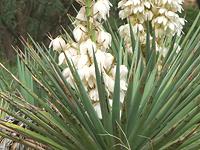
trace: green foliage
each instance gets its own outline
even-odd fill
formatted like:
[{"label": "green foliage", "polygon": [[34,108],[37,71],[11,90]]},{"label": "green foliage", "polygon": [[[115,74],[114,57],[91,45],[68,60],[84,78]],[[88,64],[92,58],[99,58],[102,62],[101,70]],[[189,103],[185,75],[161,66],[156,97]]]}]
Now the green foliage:
[{"label": "green foliage", "polygon": [[19,39],[22,36],[26,41],[28,33],[35,39],[44,43],[50,42],[47,37],[47,34],[51,33],[53,36],[57,35],[62,31],[60,26],[66,26],[70,24],[70,21],[66,19],[68,18],[67,15],[69,12],[73,16],[74,9],[72,6],[73,0],[17,0],[1,0],[0,3],[0,58],[5,58],[6,56],[7,61],[15,61],[14,56],[15,54],[12,48],[12,45],[17,46],[23,48]]},{"label": "green foliage", "polygon": [[[21,82],[28,88],[33,91],[33,87],[34,88],[32,76],[28,69],[27,69],[25,65],[21,60],[20,62],[19,57],[17,57],[18,77]],[[27,91],[20,87],[20,93],[22,97],[26,97],[23,99],[25,99],[29,102],[28,103],[35,105],[34,100],[34,99]],[[26,59],[28,59],[27,57]]]},{"label": "green foliage", "polygon": [[[181,15],[183,17],[187,20],[187,22],[185,26],[184,25],[184,29],[183,32],[186,33],[187,33],[192,25],[192,24],[195,19],[197,14],[199,13],[199,9],[198,8],[188,7],[188,9],[187,7]],[[200,23],[200,20],[199,20],[195,28],[196,29],[197,29]]]},{"label": "green foliage", "polygon": [[[0,91],[7,91],[9,88],[9,86],[5,80],[4,78],[3,80],[4,77],[2,73],[0,73],[1,76],[0,81]],[[9,109],[9,107],[8,103],[1,98],[0,99],[0,108]],[[5,118],[6,114],[5,112],[0,109],[0,118],[3,119]]]},{"label": "green foliage", "polygon": [[[74,65],[70,58],[66,58],[70,69],[76,84],[75,89],[66,81],[62,75],[61,69],[49,50],[45,46],[41,46],[31,39],[32,45],[28,43],[23,43],[27,50],[27,57],[23,57],[19,54],[21,67],[27,67],[20,73],[23,77],[28,69],[29,78],[31,73],[34,80],[34,86],[40,87],[43,94],[39,94],[32,89],[27,83],[24,78],[19,79],[1,64],[0,67],[6,71],[22,89],[21,93],[25,92],[29,96],[21,96],[13,92],[0,91],[0,97],[15,109],[20,111],[23,117],[17,114],[13,111],[0,106],[3,111],[26,124],[31,129],[26,129],[22,127],[0,120],[1,128],[0,135],[10,138],[36,149],[76,150],[79,149],[83,150],[126,149],[144,149],[198,149],[200,136],[200,85],[199,87],[200,79],[200,26],[196,31],[195,27],[200,17],[200,13],[186,36],[182,38],[177,36],[165,41],[169,51],[166,57],[160,62],[159,54],[155,50],[155,40],[154,33],[149,23],[147,32],[146,51],[148,55],[144,55],[140,50],[140,45],[139,38],[131,32],[132,45],[134,54],[131,56],[127,56],[127,52],[123,47],[123,41],[112,30],[108,23],[108,28],[113,37],[112,50],[117,61],[116,73],[112,109],[110,109],[102,75],[99,69],[94,55],[96,79],[102,113],[102,119],[98,118],[93,106]],[[124,102],[122,106],[119,105],[120,73],[119,64],[126,64],[129,69],[128,87]],[[9,136],[13,131],[25,137],[23,139],[18,137]],[[38,106],[33,105],[29,98],[33,98],[38,104]],[[177,54],[177,47],[175,43],[180,45],[181,51]],[[149,41],[151,33],[153,40]],[[163,67],[158,70],[159,64]]]}]

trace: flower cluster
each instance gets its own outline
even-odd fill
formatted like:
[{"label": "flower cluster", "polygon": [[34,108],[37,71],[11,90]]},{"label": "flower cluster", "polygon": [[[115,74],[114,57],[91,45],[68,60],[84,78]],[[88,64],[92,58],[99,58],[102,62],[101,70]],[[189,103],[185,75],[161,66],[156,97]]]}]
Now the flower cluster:
[{"label": "flower cluster", "polygon": [[[141,43],[141,44],[145,45],[146,37],[146,22],[151,20],[153,28],[155,29],[155,33],[157,45],[157,51],[158,51],[164,56],[166,55],[166,51],[163,44],[163,40],[166,35],[170,37],[174,35],[175,34],[181,34],[183,26],[185,22],[185,20],[184,19],[179,17],[178,12],[182,12],[182,6],[183,0],[122,0],[118,3],[118,7],[120,8],[119,16],[122,20],[123,19],[127,18],[132,26],[133,32],[138,33],[139,31],[139,35]],[[123,25],[119,28],[119,32],[121,36],[125,39],[126,43],[126,48],[130,51],[131,44],[130,37],[130,28],[128,24],[124,25]]]},{"label": "flower cluster", "polygon": [[[103,75],[104,81],[110,104],[113,95],[114,85],[116,66],[115,60],[111,53],[108,52],[108,50],[111,45],[111,35],[103,29],[102,22],[104,20],[106,20],[109,15],[109,11],[111,6],[112,6],[109,0],[103,0],[91,1],[91,5],[88,10],[85,0],[77,0],[82,6],[77,15],[74,22],[75,29],[74,27],[73,34],[74,40],[69,40],[67,44],[65,42],[61,37],[58,37],[51,42],[50,46],[55,50],[60,52],[59,59],[59,65],[63,64],[67,64],[65,58],[65,54],[73,62],[78,72],[83,84],[91,99],[95,109],[97,112],[99,117],[101,117],[100,105],[99,100],[98,92],[96,82],[95,67],[94,63],[93,52],[94,52],[97,60],[98,66]],[[124,98],[125,92],[127,88],[126,77],[127,79],[128,70],[126,66],[122,65],[120,67],[120,81],[121,91],[120,93],[122,101]],[[63,71],[63,75],[68,82],[73,86],[75,86],[74,80],[69,68],[67,66]]]}]

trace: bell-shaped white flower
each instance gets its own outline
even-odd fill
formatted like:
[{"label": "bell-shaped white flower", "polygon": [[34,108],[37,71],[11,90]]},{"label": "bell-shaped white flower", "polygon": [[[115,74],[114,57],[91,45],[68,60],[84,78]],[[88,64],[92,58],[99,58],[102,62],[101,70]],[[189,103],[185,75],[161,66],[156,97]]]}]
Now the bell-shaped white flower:
[{"label": "bell-shaped white flower", "polygon": [[127,89],[127,84],[126,80],[124,80],[120,79],[120,87],[121,91],[126,91]]},{"label": "bell-shaped white flower", "polygon": [[81,7],[81,8],[78,13],[76,17],[77,20],[82,21],[87,21],[86,12],[85,6]]},{"label": "bell-shaped white flower", "polygon": [[51,48],[52,46],[53,50],[58,51],[60,51],[65,48],[66,44],[64,39],[62,37],[58,37],[54,39],[50,42],[49,48]]},{"label": "bell-shaped white flower", "polygon": [[75,87],[75,85],[76,85],[74,80],[71,74],[66,80],[70,85],[70,86]]},{"label": "bell-shaped white flower", "polygon": [[81,43],[80,46],[80,54],[83,55],[89,55],[91,58],[93,55],[93,51],[96,52],[96,44],[90,39],[89,39],[86,41]]},{"label": "bell-shaped white flower", "polygon": [[168,11],[167,10],[166,8],[160,8],[159,10],[159,14],[163,15],[164,14]]},{"label": "bell-shaped white flower", "polygon": [[151,8],[151,3],[149,1],[145,1],[147,2],[144,2],[144,6],[149,9]]},{"label": "bell-shaped white flower", "polygon": [[110,7],[113,5],[108,1],[110,0],[97,0],[97,3],[96,1],[93,7],[94,18],[100,20],[102,19],[106,20],[109,15]]},{"label": "bell-shaped white flower", "polygon": [[134,5],[139,5],[141,2],[141,0],[134,0],[132,1]]},{"label": "bell-shaped white flower", "polygon": [[113,93],[114,89],[114,78],[113,78],[109,76],[105,73],[104,72],[103,76],[105,84],[109,92]]},{"label": "bell-shaped white flower", "polygon": [[100,104],[100,102],[97,102],[93,104],[93,105],[98,117],[101,119],[102,119],[101,109]]},{"label": "bell-shaped white flower", "polygon": [[75,48],[71,46],[77,46],[75,45],[77,44],[72,43],[72,45],[68,44],[65,46],[64,52],[60,53],[58,59],[58,65],[59,65],[63,64],[67,56],[68,58],[69,59],[73,61],[73,63],[77,64],[75,63],[77,63],[77,59],[78,55],[77,57],[78,52],[77,54],[77,49],[75,49]]},{"label": "bell-shaped white flower", "polygon": [[120,68],[120,79],[125,80],[126,80],[128,72],[128,69],[125,65],[121,65]]},{"label": "bell-shaped white flower", "polygon": [[98,90],[96,89],[92,89],[89,93],[90,98],[94,101],[99,101],[99,99]]},{"label": "bell-shaped white flower", "polygon": [[142,24],[135,24],[133,27],[134,34],[135,33],[144,31],[144,28]]},{"label": "bell-shaped white flower", "polygon": [[129,37],[130,39],[130,28],[129,24],[124,25],[120,26],[118,30],[121,37],[125,39],[125,38]]},{"label": "bell-shaped white flower", "polygon": [[[128,68],[124,65],[120,65],[120,79],[126,81],[128,73]],[[116,68],[116,64],[112,69],[112,74],[113,78],[115,78]]]},{"label": "bell-shaped white flower", "polygon": [[95,87],[96,83],[96,78],[95,69],[94,65],[91,65],[88,70],[89,71],[85,73],[85,75],[86,73],[85,78],[88,84],[89,88],[93,89]]},{"label": "bell-shaped white flower", "polygon": [[71,73],[69,68],[65,68],[62,72],[63,77],[67,79],[70,75]]},{"label": "bell-shaped white flower", "polygon": [[106,53],[99,50],[97,50],[97,53],[96,51],[95,55],[98,65],[99,69],[101,69],[101,71],[104,70],[105,54]]},{"label": "bell-shaped white flower", "polygon": [[160,16],[158,17],[153,20],[153,23],[162,24],[165,26],[167,24],[168,20],[165,16]]},{"label": "bell-shaped white flower", "polygon": [[184,18],[179,18],[179,23],[180,21],[181,26],[184,26],[186,21]]},{"label": "bell-shaped white flower", "polygon": [[87,84],[86,75],[88,72],[89,71],[89,67],[86,65],[87,66],[82,66],[84,67],[80,68],[77,70],[80,78],[85,86],[85,89],[87,89]]},{"label": "bell-shaped white flower", "polygon": [[177,55],[181,50],[181,47],[176,43],[175,42],[175,46],[174,46],[176,50]]},{"label": "bell-shaped white flower", "polygon": [[174,31],[176,27],[174,23],[169,23],[168,26],[170,30]]},{"label": "bell-shaped white flower", "polygon": [[65,58],[65,54],[62,52],[63,53],[59,54],[58,61],[58,65],[60,65],[64,62]]},{"label": "bell-shaped white flower", "polygon": [[[120,93],[120,102],[123,104],[126,92],[121,90]],[[121,83],[120,84],[121,86]],[[121,114],[121,111],[120,112]]]},{"label": "bell-shaped white flower", "polygon": [[105,57],[104,66],[104,70],[105,68],[107,72],[110,68],[111,68],[114,61],[114,57],[109,53],[105,53]]},{"label": "bell-shaped white flower", "polygon": [[160,51],[159,52],[164,58],[167,54],[168,50],[166,47],[162,46],[163,47],[159,46],[156,42],[156,51]]},{"label": "bell-shaped white flower", "polygon": [[98,35],[97,42],[101,44],[101,46],[102,44],[104,49],[110,48],[108,47],[111,46],[111,42],[112,38],[110,34],[109,33],[104,31],[100,31]]},{"label": "bell-shaped white flower", "polygon": [[76,41],[78,42],[85,37],[83,36],[86,36],[87,28],[84,26],[80,24],[78,26],[77,25],[73,31],[73,35]]},{"label": "bell-shaped white flower", "polygon": [[138,6],[134,8],[133,11],[134,14],[140,13],[144,12],[145,9],[144,6]]},{"label": "bell-shaped white flower", "polygon": [[153,19],[153,15],[152,11],[148,11],[144,12],[144,19],[147,21],[151,21]]},{"label": "bell-shaped white flower", "polygon": [[109,53],[103,52],[99,50],[97,50],[97,52],[95,54],[99,68],[100,68],[102,72],[104,70],[108,71],[112,66],[114,59],[114,57]]},{"label": "bell-shaped white flower", "polygon": [[89,59],[87,55],[85,53],[84,55],[80,55],[77,63],[77,68],[80,68],[84,67],[84,66],[89,64]]}]

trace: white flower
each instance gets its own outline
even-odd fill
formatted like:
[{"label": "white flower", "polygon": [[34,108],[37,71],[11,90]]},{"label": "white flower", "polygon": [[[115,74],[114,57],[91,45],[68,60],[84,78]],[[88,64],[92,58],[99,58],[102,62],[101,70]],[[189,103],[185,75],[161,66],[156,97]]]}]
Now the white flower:
[{"label": "white flower", "polygon": [[124,25],[120,26],[118,30],[121,37],[125,39],[125,38],[129,37],[127,38],[130,39],[130,28],[129,24]]},{"label": "white flower", "polygon": [[136,24],[133,26],[133,30],[136,34],[138,31],[140,32],[144,31],[144,28],[142,24]]},{"label": "white flower", "polygon": [[98,90],[96,89],[92,89],[89,93],[90,98],[94,101],[99,101],[99,99]]},{"label": "white flower", "polygon": [[181,50],[180,44],[179,46],[176,42],[175,44],[174,47],[176,50],[177,55]]},{"label": "white flower", "polygon": [[108,1],[110,0],[96,0],[98,1],[94,4],[93,8],[94,18],[99,20],[103,19],[106,20],[108,15],[109,18],[109,13],[110,7],[113,5]]},{"label": "white flower", "polygon": [[72,60],[74,64],[75,63],[76,65],[77,61],[77,50],[69,45],[68,43],[65,48],[65,51],[61,53],[60,54],[58,58],[58,65],[64,64],[63,63],[66,57],[68,57],[68,59]]},{"label": "white flower", "polygon": [[110,48],[108,47],[111,46],[111,42],[112,38],[110,34],[109,33],[104,31],[100,31],[98,35],[97,42],[98,40],[98,43],[102,44],[104,49]]},{"label": "white flower", "polygon": [[[126,92],[124,91],[120,91],[120,102],[123,104]],[[120,84],[121,86],[121,83]],[[120,112],[121,114],[121,111]]]},{"label": "white flower", "polygon": [[126,80],[128,72],[128,69],[125,65],[121,65],[120,68],[120,79],[125,80]]},{"label": "white flower", "polygon": [[97,61],[98,65],[102,72],[104,69],[107,71],[110,69],[112,64],[114,60],[114,57],[109,53],[103,52],[99,50],[97,50],[97,52],[95,54]]},{"label": "white flower", "polygon": [[97,102],[93,104],[93,105],[98,117],[101,119],[102,119],[101,109],[100,104],[100,102]]},{"label": "white flower", "polygon": [[119,0],[118,7],[119,8],[121,8],[127,0],[121,0],[120,2]]},{"label": "white flower", "polygon": [[139,5],[141,2],[141,0],[134,0],[132,1],[134,5]]},{"label": "white flower", "polygon": [[104,65],[104,69],[108,70],[107,71],[111,68],[114,61],[114,57],[109,53],[105,53],[105,59],[103,67]]},{"label": "white flower", "polygon": [[93,64],[91,67],[90,65],[88,72],[87,72],[85,77],[89,87],[92,88],[94,88],[96,83],[96,79],[95,68]]},{"label": "white flower", "polygon": [[64,62],[65,58],[65,54],[63,52],[59,55],[58,60],[58,65],[60,65]]},{"label": "white flower", "polygon": [[93,55],[93,51],[96,52],[96,44],[90,39],[89,39],[86,41],[81,43],[80,46],[80,54],[83,55],[89,55],[91,58]]},{"label": "white flower", "polygon": [[[125,25],[120,26],[118,30],[121,37],[124,38],[125,41],[131,42],[130,31],[130,25],[129,24],[125,24]],[[144,28],[142,24],[137,24],[137,23],[133,26],[132,24],[132,29],[133,33],[135,33],[136,34],[139,30],[139,32],[143,32],[144,30]]]},{"label": "white flower", "polygon": [[[127,81],[126,83],[128,72],[128,68],[124,65],[120,65],[120,82],[121,86],[120,84],[121,88],[121,89],[126,90],[127,86]],[[112,74],[113,78],[115,78],[116,68],[116,64],[112,69]]]},{"label": "white flower", "polygon": [[98,64],[98,66],[101,71],[104,70],[105,54],[106,53],[99,50],[97,50],[97,52],[95,54],[96,59]]},{"label": "white flower", "polygon": [[151,8],[151,3],[147,1],[145,3],[144,1],[144,6],[149,9]]},{"label": "white flower", "polygon": [[50,42],[49,48],[51,48],[52,46],[53,50],[57,51],[61,51],[63,49],[65,49],[63,48],[67,45],[66,44],[63,38],[62,37],[58,37],[54,39]]},{"label": "white flower", "polygon": [[86,54],[84,55],[80,55],[77,63],[77,68],[82,68],[84,66],[89,64],[89,59],[87,55]]},{"label": "white flower", "polygon": [[160,16],[158,17],[153,20],[153,24],[157,23],[158,24],[163,24],[165,26],[167,24],[168,20],[165,16]]},{"label": "white flower", "polygon": [[82,66],[84,67],[80,68],[77,70],[80,78],[85,86],[85,89],[87,89],[87,85],[86,74],[88,73],[89,69],[89,67],[87,66]]},{"label": "white flower", "polygon": [[120,83],[120,87],[121,91],[126,91],[127,89],[127,84],[126,80],[121,80]]},{"label": "white flower", "polygon": [[147,22],[147,20],[150,21],[153,19],[153,15],[152,11],[148,11],[144,12],[144,17]]},{"label": "white flower", "polygon": [[145,10],[144,6],[138,6],[134,8],[133,11],[134,14],[139,13],[140,13],[144,12],[144,8]]},{"label": "white flower", "polygon": [[179,18],[179,21],[182,26],[184,26],[186,21],[184,18]]},{"label": "white flower", "polygon": [[106,86],[109,91],[109,92],[113,93],[114,89],[114,79],[106,74],[105,72],[103,75],[104,81]]},{"label": "white flower", "polygon": [[169,29],[173,31],[175,30],[175,24],[171,22],[171,23],[168,24]]},{"label": "white flower", "polygon": [[66,80],[73,88],[75,85],[75,83],[72,76],[69,76]]},{"label": "white flower", "polygon": [[77,25],[73,31],[73,34],[76,41],[78,42],[85,37],[83,36],[86,36],[87,28],[84,26],[80,24],[78,26]]},{"label": "white flower", "polygon": [[164,57],[167,55],[168,49],[165,47],[164,46],[162,47],[156,44],[156,50],[159,51],[160,54]]},{"label": "white flower", "polygon": [[78,13],[76,17],[77,20],[82,21],[87,21],[86,12],[85,6],[81,7],[81,8]]},{"label": "white flower", "polygon": [[70,76],[70,72],[71,73],[69,68],[65,68],[62,72],[64,78],[68,78]]},{"label": "white flower", "polygon": [[[165,51],[163,48],[163,40],[166,36],[170,37],[176,34],[180,35],[182,32],[183,26],[185,22],[185,20],[179,16],[178,12],[182,12],[182,6],[183,0],[121,0],[118,4],[119,9],[120,7],[119,16],[122,20],[123,19],[127,18],[130,22],[133,28],[133,32],[137,33],[137,30],[141,32],[139,32],[139,36],[141,44],[145,49],[146,33],[147,29],[146,26],[146,22],[147,20],[152,21],[152,25],[155,30],[155,37],[158,44],[159,42],[159,53],[160,51],[164,57],[166,49]],[[119,30],[120,36],[124,39],[125,43],[125,48],[128,50],[132,49],[131,48],[130,33],[129,24],[120,27]]]}]

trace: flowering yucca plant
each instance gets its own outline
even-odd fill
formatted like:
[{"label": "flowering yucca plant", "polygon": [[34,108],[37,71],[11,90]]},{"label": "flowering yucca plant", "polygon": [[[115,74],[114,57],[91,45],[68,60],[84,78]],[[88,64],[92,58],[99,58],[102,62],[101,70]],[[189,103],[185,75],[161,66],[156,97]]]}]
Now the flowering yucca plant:
[{"label": "flowering yucca plant", "polygon": [[[64,37],[59,36],[51,41],[49,49],[36,43],[31,38],[32,44],[22,41],[27,50],[26,56],[18,49],[16,49],[28,75],[32,74],[31,83],[35,88],[28,86],[29,81],[19,79],[15,76],[1,64],[0,65],[15,81],[24,90],[12,92],[0,91],[0,97],[15,109],[13,110],[0,107],[2,111],[26,124],[26,128],[1,120],[0,124],[1,128],[0,135],[36,149],[76,150],[81,149],[85,150],[110,149],[198,149],[200,137],[200,111],[199,107],[200,101],[200,78],[199,74],[200,68],[200,26],[197,31],[193,30],[197,23],[200,16],[199,14],[187,35],[182,38],[181,29],[184,21],[176,13],[181,10],[181,0],[141,1],[123,0],[119,2],[120,14],[121,19],[127,18],[127,26],[119,28],[119,33],[115,33],[107,20],[112,4],[107,0],[77,0],[82,6],[74,22],[73,38],[67,33]],[[58,59],[54,53],[59,53]],[[36,87],[41,89],[36,91]]]}]

